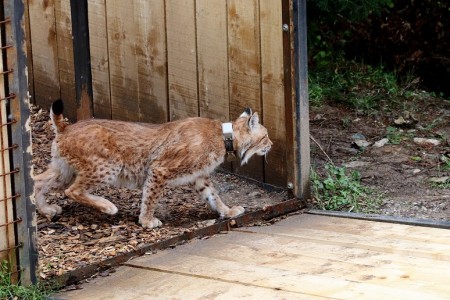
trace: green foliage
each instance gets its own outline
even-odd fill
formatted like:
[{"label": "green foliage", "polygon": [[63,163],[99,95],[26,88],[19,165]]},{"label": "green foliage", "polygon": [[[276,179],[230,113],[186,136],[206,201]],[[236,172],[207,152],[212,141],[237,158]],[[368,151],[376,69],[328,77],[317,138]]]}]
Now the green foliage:
[{"label": "green foliage", "polygon": [[313,196],[319,209],[328,210],[342,210],[367,213],[372,213],[376,212],[382,203],[381,196],[369,188],[362,185],[360,181],[360,174],[356,170],[347,175],[345,167],[337,167],[328,163],[325,167],[326,171],[324,178],[320,177],[313,169],[311,172],[311,179],[313,192]]},{"label": "green foliage", "polygon": [[[341,51],[338,49],[345,45],[352,38],[352,31],[350,28],[344,29],[353,22],[359,22],[369,17],[369,15],[380,15],[385,8],[391,8],[395,5],[393,0],[372,0],[374,1],[362,0],[349,1],[347,0],[316,0],[307,2],[308,8],[308,44],[309,52],[315,64],[321,67],[325,66],[333,62],[335,55]],[[336,32],[336,23],[347,24],[347,26],[338,26],[340,32]]]},{"label": "green foliage", "polygon": [[321,14],[323,18],[336,18],[336,14],[340,16],[351,21],[360,21],[365,19],[371,14],[379,15],[385,8],[394,8],[394,0],[356,0],[352,1],[346,0],[314,0],[307,2],[308,8],[312,10],[317,14]]},{"label": "green foliage", "polygon": [[403,139],[403,135],[401,134],[397,128],[390,126],[389,125],[386,129],[386,136],[389,140],[389,143],[396,145],[400,144],[400,143]]},{"label": "green foliage", "polygon": [[450,157],[443,155],[441,155],[440,160],[442,163],[439,168],[440,170],[441,171],[446,172],[450,172]]},{"label": "green foliage", "polygon": [[390,103],[397,102],[401,95],[402,91],[397,82],[395,74],[386,71],[381,67],[373,67],[350,61],[341,60],[339,63],[333,64],[333,69],[325,68],[317,68],[311,71],[309,77],[309,95],[311,106],[319,106],[327,101],[347,104],[363,112],[368,113],[372,110],[377,108],[382,100],[389,100]]},{"label": "green foliage", "polygon": [[50,287],[47,285],[39,283],[40,284],[29,286],[23,286],[14,284],[11,282],[11,278],[10,269],[8,263],[5,261],[0,264],[0,299],[7,299],[40,300],[46,299],[51,293],[55,291],[55,288]]}]

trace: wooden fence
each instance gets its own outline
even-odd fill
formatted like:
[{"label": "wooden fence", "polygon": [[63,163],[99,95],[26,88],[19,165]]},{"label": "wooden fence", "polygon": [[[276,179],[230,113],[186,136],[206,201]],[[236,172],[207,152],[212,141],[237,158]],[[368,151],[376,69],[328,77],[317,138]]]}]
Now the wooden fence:
[{"label": "wooden fence", "polygon": [[[247,106],[259,112],[274,144],[267,163],[255,158],[250,165],[242,168],[236,164],[231,167],[234,171],[274,185],[286,186],[289,166],[286,149],[294,144],[287,132],[292,131],[292,120],[286,120],[286,105],[293,97],[285,95],[285,56],[290,54],[290,49],[283,49],[283,6],[290,1],[258,0],[88,0],[88,12],[93,93],[93,115],[98,118],[159,123],[192,116],[204,116],[226,121],[236,118]],[[73,61],[73,48],[71,26],[70,0],[28,0],[29,51],[30,89],[35,103],[47,108],[54,99],[61,98],[66,102],[66,114],[73,120],[76,116],[75,85]]]}]

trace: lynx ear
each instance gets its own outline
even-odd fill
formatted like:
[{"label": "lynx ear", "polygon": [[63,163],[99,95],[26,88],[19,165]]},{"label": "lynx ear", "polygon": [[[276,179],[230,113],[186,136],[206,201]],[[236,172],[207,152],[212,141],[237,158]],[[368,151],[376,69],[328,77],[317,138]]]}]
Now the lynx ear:
[{"label": "lynx ear", "polygon": [[248,108],[245,108],[244,112],[239,116],[241,117],[248,117],[252,115],[252,111],[251,108],[247,107]]},{"label": "lynx ear", "polygon": [[257,129],[256,128],[259,124],[259,116],[257,112],[256,112],[249,118],[248,123],[248,125],[251,130]]}]

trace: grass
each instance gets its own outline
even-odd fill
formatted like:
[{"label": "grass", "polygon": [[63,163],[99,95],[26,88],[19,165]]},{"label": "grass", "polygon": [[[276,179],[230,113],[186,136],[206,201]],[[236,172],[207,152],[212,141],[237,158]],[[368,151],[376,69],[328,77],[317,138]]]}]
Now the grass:
[{"label": "grass", "polygon": [[37,285],[25,286],[18,285],[11,282],[11,278],[10,269],[8,263],[5,261],[0,264],[0,299],[4,300],[8,299],[21,300],[36,300],[47,299],[49,295],[55,292],[56,288],[43,283],[38,283]]},{"label": "grass", "polygon": [[338,167],[331,164],[325,165],[326,174],[322,177],[312,169],[311,174],[311,180],[313,192],[313,197],[318,208],[325,210],[344,210],[349,212],[372,213],[376,213],[383,202],[381,194],[361,184],[359,172],[355,171],[348,173],[345,167]]},{"label": "grass", "polygon": [[391,72],[386,72],[382,66],[374,67],[351,61],[339,60],[339,62],[325,68],[319,68],[310,71],[309,82],[309,95],[311,106],[320,106],[326,101],[330,101],[344,103],[361,111],[368,113],[372,110],[377,108],[382,101],[389,100],[390,103],[395,102],[399,102],[403,92],[398,83],[395,74]]}]

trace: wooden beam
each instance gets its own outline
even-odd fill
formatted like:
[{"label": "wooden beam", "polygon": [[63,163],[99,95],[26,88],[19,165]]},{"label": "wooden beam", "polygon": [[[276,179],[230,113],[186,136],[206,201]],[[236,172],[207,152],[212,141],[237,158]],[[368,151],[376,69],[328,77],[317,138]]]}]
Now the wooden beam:
[{"label": "wooden beam", "polygon": [[295,156],[294,165],[296,169],[295,180],[293,184],[295,196],[302,199],[306,199],[310,197],[310,146],[309,119],[309,103],[308,90],[307,47],[306,12],[306,0],[294,0],[293,4],[294,40],[295,88]]},{"label": "wooden beam", "polygon": [[70,0],[71,9],[72,23],[73,47],[73,51],[75,75],[76,102],[77,104],[77,119],[87,119],[93,117],[93,103],[92,80],[90,60],[90,51],[88,17],[88,7],[87,0]]}]

